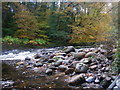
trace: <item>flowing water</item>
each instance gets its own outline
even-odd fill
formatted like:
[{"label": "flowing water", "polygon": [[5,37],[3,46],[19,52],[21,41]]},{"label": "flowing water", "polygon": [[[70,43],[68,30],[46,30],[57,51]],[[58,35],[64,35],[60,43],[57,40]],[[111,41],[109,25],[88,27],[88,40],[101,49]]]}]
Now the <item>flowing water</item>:
[{"label": "flowing water", "polygon": [[41,73],[29,70],[28,70],[25,68],[20,69],[16,69],[16,63],[20,61],[20,60],[24,60],[26,56],[27,57],[33,58],[32,57],[36,54],[42,52],[46,52],[48,51],[53,53],[54,52],[60,49],[61,49],[61,47],[58,47],[54,48],[48,48],[44,49],[46,48],[40,49],[34,49],[20,50],[16,49],[4,51],[0,57],[0,61],[1,59],[3,63],[2,64],[2,81],[0,83],[1,84],[3,88],[29,88],[33,89],[38,88],[69,88],[69,87],[65,81],[69,78],[61,73],[56,74],[54,75],[48,76],[44,74],[41,74]]}]

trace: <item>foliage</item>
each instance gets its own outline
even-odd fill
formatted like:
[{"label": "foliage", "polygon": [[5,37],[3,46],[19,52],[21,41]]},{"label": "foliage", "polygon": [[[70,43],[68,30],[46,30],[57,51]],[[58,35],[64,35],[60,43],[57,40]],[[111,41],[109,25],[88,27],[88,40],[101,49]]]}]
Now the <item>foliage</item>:
[{"label": "foliage", "polygon": [[114,57],[114,60],[112,64],[112,69],[111,67],[112,71],[111,69],[112,73],[117,74],[119,74],[120,72],[120,39],[119,39],[117,51]]},{"label": "foliage", "polygon": [[38,23],[36,18],[24,5],[20,4],[16,4],[18,7],[18,9],[17,14],[16,12],[14,16],[13,16],[16,20],[16,24],[17,24],[19,29],[17,31],[15,35],[16,37],[21,38],[34,39],[36,37],[37,33],[36,33],[38,29],[38,24],[37,26]]},{"label": "foliage", "polygon": [[25,45],[29,44],[36,45],[40,45],[47,44],[47,41],[46,41],[42,39],[35,39],[31,40],[27,39],[22,39],[16,38],[9,36],[7,36],[2,39],[1,40],[2,42],[12,44],[21,44]]},{"label": "foliage", "polygon": [[[71,25],[69,25],[72,29],[73,33],[69,36],[73,39],[70,40],[70,43],[74,43],[87,42],[97,42],[106,41],[106,37],[110,36],[109,35],[108,30],[109,32],[111,28],[109,24],[111,19],[109,14],[105,13],[100,13],[101,11],[102,10],[97,7],[94,8],[89,10],[89,13],[84,13],[76,15],[75,19],[75,23]],[[95,12],[98,11],[100,12]]]}]

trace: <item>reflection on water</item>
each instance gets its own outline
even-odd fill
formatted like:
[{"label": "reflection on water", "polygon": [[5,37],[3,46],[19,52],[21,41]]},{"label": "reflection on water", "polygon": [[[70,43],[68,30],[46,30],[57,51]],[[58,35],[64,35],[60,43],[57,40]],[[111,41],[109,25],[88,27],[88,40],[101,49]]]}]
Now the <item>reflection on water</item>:
[{"label": "reflection on water", "polygon": [[22,69],[17,70],[12,66],[6,65],[8,64],[3,63],[3,65],[1,66],[3,66],[2,70],[3,74],[2,72],[3,83],[2,81],[3,89],[4,87],[8,88],[6,87],[13,88],[69,88],[66,82],[65,81],[67,78],[68,80],[67,76],[64,75],[64,73],[59,73],[54,75],[48,76],[47,77],[44,73],[42,74],[38,72],[36,72],[29,70],[25,70],[24,68]]}]

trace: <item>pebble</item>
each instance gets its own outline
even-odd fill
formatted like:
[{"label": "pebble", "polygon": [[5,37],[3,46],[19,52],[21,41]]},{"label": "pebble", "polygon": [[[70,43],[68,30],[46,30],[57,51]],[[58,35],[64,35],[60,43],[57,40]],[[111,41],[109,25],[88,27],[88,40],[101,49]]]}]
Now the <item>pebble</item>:
[{"label": "pebble", "polygon": [[87,78],[86,81],[87,82],[92,83],[90,82],[94,82],[95,78],[92,76],[91,76]]}]

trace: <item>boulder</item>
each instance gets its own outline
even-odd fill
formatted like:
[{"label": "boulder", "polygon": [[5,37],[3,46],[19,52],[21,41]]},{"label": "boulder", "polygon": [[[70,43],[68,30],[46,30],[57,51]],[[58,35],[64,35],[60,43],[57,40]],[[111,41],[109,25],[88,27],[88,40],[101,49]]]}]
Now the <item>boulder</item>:
[{"label": "boulder", "polygon": [[88,69],[88,66],[82,63],[77,63],[75,70],[77,73],[86,73]]},{"label": "boulder", "polygon": [[72,46],[68,46],[66,50],[63,51],[67,54],[71,52],[75,52],[75,48]]},{"label": "boulder", "polygon": [[60,65],[58,68],[59,71],[64,72],[67,68],[68,67],[64,65]]},{"label": "boulder", "polygon": [[65,74],[72,74],[74,71],[74,69],[72,68],[68,68],[65,72]]},{"label": "boulder", "polygon": [[68,82],[69,85],[74,85],[72,86],[77,85],[81,84],[85,82],[85,79],[83,75],[81,74],[77,75],[76,75],[70,78]]},{"label": "boulder", "polygon": [[73,57],[76,59],[80,59],[84,58],[84,57],[86,53],[84,52],[80,52],[78,53],[73,53]]},{"label": "boulder", "polygon": [[96,53],[92,52],[88,52],[85,56],[85,58],[92,57],[92,56],[96,56]]}]

